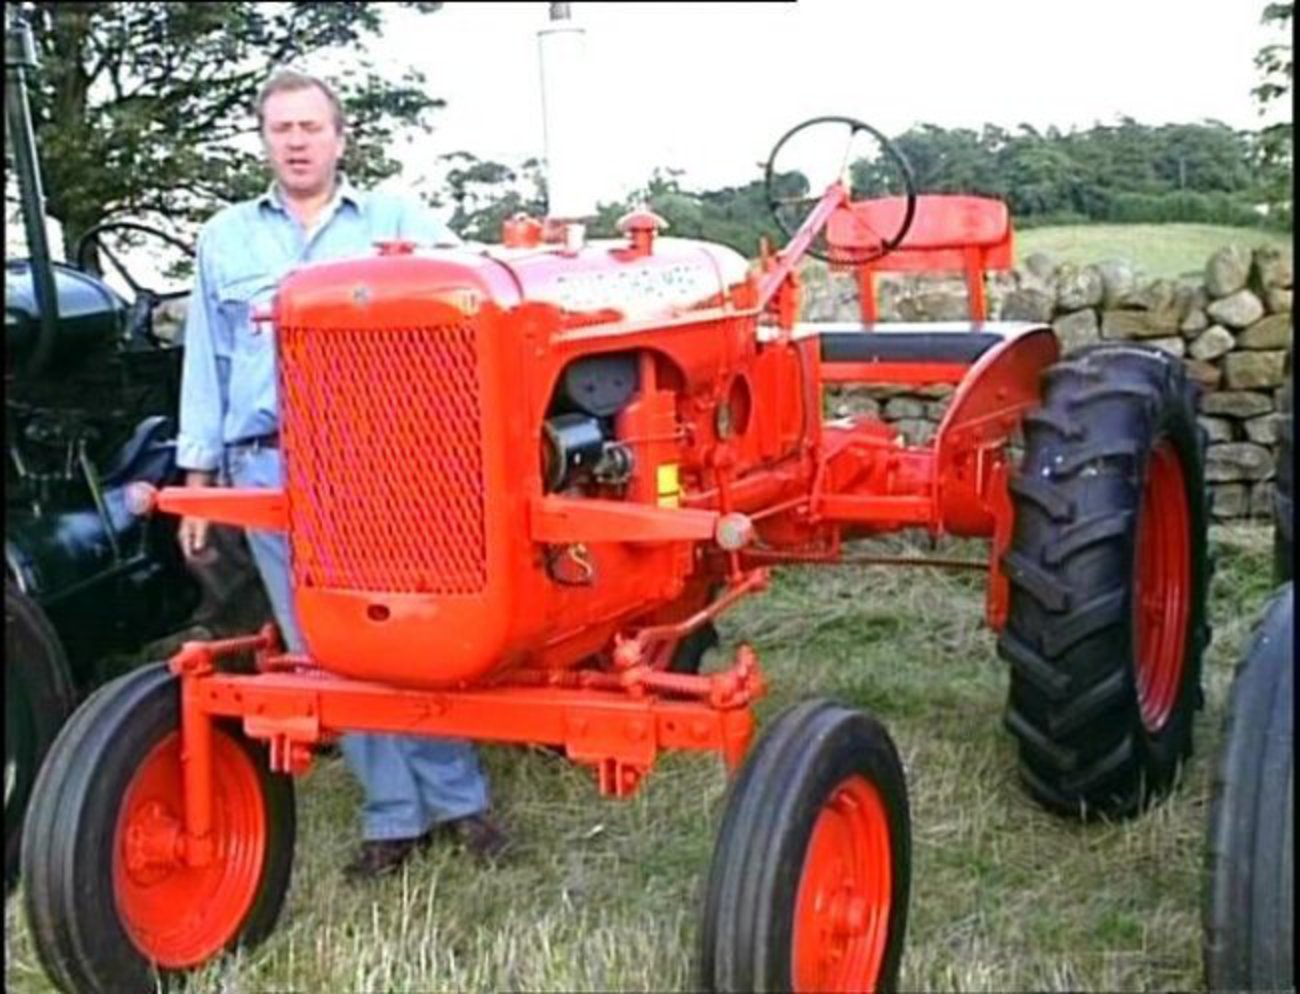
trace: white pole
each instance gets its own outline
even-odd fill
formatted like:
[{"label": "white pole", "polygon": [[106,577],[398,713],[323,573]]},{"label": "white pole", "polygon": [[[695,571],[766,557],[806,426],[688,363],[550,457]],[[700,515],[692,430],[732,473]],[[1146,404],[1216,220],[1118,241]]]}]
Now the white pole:
[{"label": "white pole", "polygon": [[589,98],[585,29],[571,21],[568,3],[550,3],[550,24],[538,32],[549,219],[558,222],[575,222],[595,216],[596,206],[591,192],[594,188],[591,175],[599,160],[586,142],[589,134],[584,127],[589,114]]}]

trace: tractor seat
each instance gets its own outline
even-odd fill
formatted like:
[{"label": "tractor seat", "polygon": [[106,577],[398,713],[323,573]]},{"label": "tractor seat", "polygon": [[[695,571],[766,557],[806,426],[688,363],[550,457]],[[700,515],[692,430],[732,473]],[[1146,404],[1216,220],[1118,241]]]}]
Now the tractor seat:
[{"label": "tractor seat", "polygon": [[101,485],[107,489],[140,480],[154,484],[163,483],[175,469],[175,457],[174,426],[171,418],[164,415],[154,415],[145,418],[139,423],[130,437],[120,448],[101,475]]},{"label": "tractor seat", "polygon": [[[1013,230],[1007,204],[994,198],[960,195],[929,194],[916,197],[913,219],[900,244],[890,252],[851,265],[857,270],[862,318],[867,324],[879,320],[873,275],[884,272],[961,272],[966,276],[971,320],[978,321],[988,318],[984,278],[987,271],[1011,269],[1013,257]],[[903,197],[889,197],[853,202],[836,211],[829,220],[827,229],[832,261],[841,256],[848,261],[854,260],[854,252],[879,247],[882,234],[899,230],[907,203]]]},{"label": "tractor seat", "polygon": [[817,327],[822,363],[946,363],[967,365],[973,363],[986,351],[1004,340],[1004,336],[996,332],[974,330],[975,324],[963,322],[959,324],[917,323],[872,326],[855,324],[828,324]]}]

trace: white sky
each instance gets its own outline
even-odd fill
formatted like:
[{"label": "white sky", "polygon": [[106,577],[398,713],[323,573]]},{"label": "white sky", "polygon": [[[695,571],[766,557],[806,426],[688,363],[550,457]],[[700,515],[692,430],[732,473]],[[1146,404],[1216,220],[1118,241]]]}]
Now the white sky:
[{"label": "white sky", "polygon": [[[1262,44],[1285,41],[1282,31],[1259,24],[1264,0],[804,0],[781,3],[572,3],[573,20],[586,28],[591,77],[591,155],[599,160],[600,200],[626,195],[660,166],[684,168],[686,185],[706,188],[748,182],[781,134],[806,117],[833,113],[858,117],[892,135],[922,121],[946,127],[978,127],[983,124],[1086,127],[1128,115],[1148,125],[1218,119],[1235,128],[1257,129],[1263,123],[1250,92],[1260,81],[1252,59]],[[433,118],[435,130],[397,153],[406,166],[403,182],[416,182],[437,154],[463,149],[510,165],[543,152],[536,31],[548,23],[548,2],[523,3],[449,2],[431,17],[393,10],[381,49],[384,55],[425,70],[431,92],[448,102]]]},{"label": "white sky", "polygon": [[[1265,0],[803,0],[759,3],[671,2],[573,2],[573,21],[585,27],[591,79],[590,150],[598,200],[621,199],[647,180],[656,166],[683,168],[686,186],[705,189],[755,180],[775,141],[793,125],[811,116],[834,114],[858,117],[892,136],[917,123],[977,128],[983,124],[1085,127],[1129,116],[1149,125],[1219,120],[1235,128],[1256,129],[1287,111],[1278,100],[1269,118],[1261,118],[1250,92],[1261,80],[1252,60],[1262,45],[1287,41],[1283,31],[1259,24]],[[427,73],[429,90],[448,104],[431,116],[435,130],[393,150],[405,167],[395,184],[423,188],[446,170],[435,157],[458,149],[512,165],[543,154],[537,32],[549,22],[546,1],[496,3],[451,1],[431,16],[388,7],[383,37],[370,48],[381,68],[416,65]],[[19,233],[6,224],[6,248]]]}]

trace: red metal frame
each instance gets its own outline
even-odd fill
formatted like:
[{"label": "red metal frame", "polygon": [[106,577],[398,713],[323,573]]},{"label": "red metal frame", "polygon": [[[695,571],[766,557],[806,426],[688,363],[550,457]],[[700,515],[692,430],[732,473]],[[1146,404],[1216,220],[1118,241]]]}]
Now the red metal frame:
[{"label": "red metal frame", "polygon": [[[871,324],[879,319],[873,279],[877,272],[927,271],[955,271],[965,274],[971,320],[987,320],[987,301],[983,276],[991,269],[1008,269],[1012,266],[1013,238],[1009,212],[1005,202],[989,198],[957,195],[925,195],[917,198],[915,212],[903,244],[889,254],[856,265],[862,321]],[[829,216],[827,239],[833,248],[840,247],[852,258],[852,250],[879,244],[878,231],[897,231],[905,206],[904,198],[884,198],[850,204]]]},{"label": "red metal frame", "polygon": [[[841,560],[843,541],[905,528],[990,538],[988,621],[998,628],[1006,614],[1006,584],[997,567],[1012,528],[1005,449],[1025,409],[1037,401],[1039,374],[1058,354],[1050,329],[1028,325],[983,326],[1000,338],[970,363],[926,355],[913,362],[825,363],[815,326],[799,326],[797,264],[818,230],[868,218],[872,205],[849,204],[835,183],[786,249],[751,272],[735,253],[714,246],[655,238],[654,226],[637,226],[635,245],[597,245],[575,252],[518,238],[492,255],[451,250],[424,256],[400,244],[373,258],[308,267],[285,279],[275,303],[286,484],[281,492],[196,488],[137,489],[136,504],[246,527],[284,529],[290,538],[297,613],[310,656],[284,654],[270,631],[246,638],[186,645],[170,662],[182,682],[186,859],[197,866],[212,858],[212,721],[237,717],[247,735],[269,741],[274,768],[301,773],[317,745],[345,731],[384,731],[556,745],[595,769],[603,793],[631,793],[663,749],[711,750],[738,764],[753,731],[752,703],[765,689],[756,656],[743,645],[727,670],[699,676],[665,671],[670,648],[766,581],[770,563]],[[542,428],[558,383],[574,360],[608,353],[635,357],[636,391],[611,422],[635,469],[627,482],[548,494],[541,469]],[[891,427],[868,416],[823,423],[823,387],[828,381],[957,385],[933,442],[905,446]],[[967,250],[942,239],[945,204],[922,198],[903,260]],[[981,266],[999,263],[1010,250],[1010,229],[989,236],[990,214],[972,200],[961,201]],[[225,655],[253,650],[258,674],[222,672]]]}]

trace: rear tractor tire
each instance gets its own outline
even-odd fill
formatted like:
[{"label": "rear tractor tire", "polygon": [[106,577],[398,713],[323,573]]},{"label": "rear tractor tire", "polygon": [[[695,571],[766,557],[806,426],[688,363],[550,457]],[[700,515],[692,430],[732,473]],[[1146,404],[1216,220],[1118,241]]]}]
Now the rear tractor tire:
[{"label": "rear tractor tire", "polygon": [[5,893],[17,883],[23,823],[37,774],[65,719],[75,707],[76,695],[70,667],[59,636],[38,604],[8,581],[5,587],[5,759],[4,782],[5,833]]},{"label": "rear tractor tire", "polygon": [[1020,472],[1010,485],[1015,515],[1012,541],[1001,565],[1010,582],[1009,616],[997,648],[1011,666],[1006,725],[1018,742],[1020,774],[1030,793],[1049,810],[1084,818],[1133,816],[1170,790],[1181,763],[1191,754],[1194,710],[1203,704],[1200,682],[1201,657],[1209,639],[1206,606],[1209,573],[1203,435],[1196,421],[1195,391],[1180,361],[1160,351],[1127,346],[1097,346],[1053,366],[1045,373],[1043,405],[1024,419],[1025,450]]},{"label": "rear tractor tire", "polygon": [[896,749],[884,728],[869,715],[819,699],[794,706],[781,714],[747,760],[730,789],[710,871],[704,885],[696,964],[695,989],[716,992],[789,991],[884,991],[896,987],[904,939],[910,883],[910,818],[904,773]]},{"label": "rear tractor tire", "polygon": [[26,915],[40,962],[54,983],[69,994],[150,992],[238,946],[250,947],[267,937],[279,913],[289,884],[296,824],[292,778],[270,773],[264,748],[239,734],[237,725],[218,724],[213,731],[213,859],[204,866],[190,866],[176,844],[183,824],[179,684],[162,663],[134,670],[102,687],[74,714],[55,743],[37,781],[23,839],[22,864]]}]

